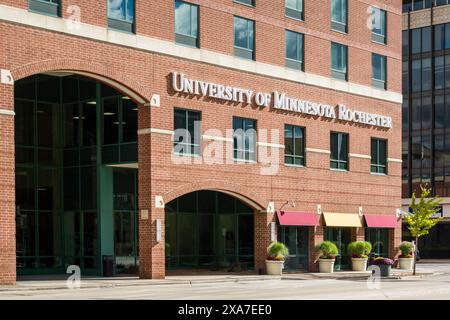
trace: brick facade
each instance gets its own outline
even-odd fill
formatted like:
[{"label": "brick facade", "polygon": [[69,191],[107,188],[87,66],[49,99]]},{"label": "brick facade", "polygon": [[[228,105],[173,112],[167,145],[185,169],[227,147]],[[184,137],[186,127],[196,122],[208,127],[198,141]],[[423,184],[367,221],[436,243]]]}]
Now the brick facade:
[{"label": "brick facade", "polygon": [[[357,212],[362,205],[365,214],[393,214],[401,205],[401,162],[389,161],[389,174],[385,176],[370,175],[370,159],[351,157],[349,172],[330,171],[330,154],[311,151],[306,153],[306,167],[298,168],[284,166],[284,149],[274,147],[270,152],[278,152],[279,168],[277,175],[261,175],[262,163],[212,165],[197,163],[180,165],[172,163],[172,142],[171,135],[144,131],[151,128],[173,130],[173,110],[175,106],[202,111],[202,132],[213,128],[224,132],[232,127],[232,116],[256,119],[258,129],[279,129],[282,135],[285,123],[306,127],[306,148],[330,150],[330,131],[349,132],[349,152],[353,154],[370,155],[370,137],[388,139],[388,159],[401,159],[401,109],[398,103],[255,74],[142,50],[136,50],[128,45],[118,45],[9,22],[0,16],[0,68],[11,70],[15,81],[37,73],[59,70],[68,70],[110,80],[134,92],[148,102],[153,93],[161,96],[161,107],[139,106],[138,126],[143,133],[139,135],[139,210],[148,210],[148,219],[139,220],[140,272],[141,278],[163,278],[165,274],[164,247],[164,209],[155,209],[155,196],[163,196],[165,203],[191,191],[206,189],[230,192],[255,205],[255,269],[264,268],[266,248],[270,241],[270,223],[275,219],[273,213],[261,212],[271,202],[278,208],[289,199],[295,201],[297,210],[314,212],[320,203],[324,212]],[[305,1],[305,22],[299,22],[285,17],[282,1],[258,0],[254,9],[225,0],[191,0],[200,6],[200,44],[202,49],[233,56],[233,14],[256,20],[256,61],[277,66],[284,66],[284,28],[305,33],[305,72],[330,77],[330,40],[349,45],[349,82],[359,85],[371,86],[371,52],[388,56],[387,84],[389,92],[401,92],[401,1],[349,1],[349,33],[345,35],[329,30],[329,1],[319,6],[316,1]],[[385,129],[265,109],[261,110],[253,106],[223,102],[178,94],[169,87],[171,71],[184,72],[189,78],[265,92],[280,91],[292,97],[334,105],[343,103],[350,108],[393,117],[393,128]],[[15,283],[14,139],[13,116],[0,115],[1,130],[0,181],[3,196],[0,202],[0,283]],[[144,2],[137,1],[136,34],[173,42],[173,0]],[[366,12],[370,4],[380,5],[388,10],[388,45],[371,43],[370,30],[364,27],[368,16]],[[67,8],[71,3],[81,7],[81,22],[106,28],[106,6],[102,1],[94,6],[90,0],[63,1],[63,17],[68,18]],[[0,109],[13,110],[13,86],[0,85]],[[323,227],[310,228],[310,270],[314,270],[314,246],[323,240]],[[0,5],[12,6],[26,10],[28,0],[0,0]],[[162,242],[156,243],[156,219],[162,221]],[[400,243],[400,225],[391,235],[392,247]],[[364,239],[364,228],[355,233],[355,239]],[[281,134],[281,140],[266,142],[277,144],[285,144]],[[202,140],[202,148],[206,149],[210,142]]]}]

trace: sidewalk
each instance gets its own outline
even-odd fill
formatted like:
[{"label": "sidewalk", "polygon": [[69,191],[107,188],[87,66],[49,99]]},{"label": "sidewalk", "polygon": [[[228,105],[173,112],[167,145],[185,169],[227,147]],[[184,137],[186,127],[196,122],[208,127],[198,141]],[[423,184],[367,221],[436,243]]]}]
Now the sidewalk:
[{"label": "sidewalk", "polygon": [[[222,283],[230,283],[254,281],[279,280],[305,280],[324,279],[347,280],[364,280],[370,277],[371,271],[365,272],[342,271],[333,273],[286,273],[281,276],[258,275],[249,273],[241,274],[204,274],[172,275],[160,280],[152,280],[140,279],[136,276],[119,276],[110,278],[94,277],[84,277],[81,281],[81,288],[97,288],[120,287],[160,285],[186,285]],[[15,286],[0,286],[0,292],[13,291],[48,290],[67,289],[67,275],[59,275],[55,276],[34,276],[20,277]],[[392,269],[391,277],[382,279],[419,279],[426,276],[436,275],[440,273],[432,269],[425,269],[418,267],[416,277],[412,276],[412,271],[396,269]]]}]

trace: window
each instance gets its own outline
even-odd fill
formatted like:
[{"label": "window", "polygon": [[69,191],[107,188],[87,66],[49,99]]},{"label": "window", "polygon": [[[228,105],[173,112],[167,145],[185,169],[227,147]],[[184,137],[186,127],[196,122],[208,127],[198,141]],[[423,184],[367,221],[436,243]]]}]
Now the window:
[{"label": "window", "polygon": [[237,160],[252,161],[256,161],[256,121],[251,119],[247,119],[238,117],[233,117],[233,129],[234,151],[234,159]]},{"label": "window", "polygon": [[29,10],[51,15],[55,16],[59,16],[61,15],[60,10],[60,0],[29,0]]},{"label": "window", "polygon": [[332,169],[348,170],[348,134],[344,133],[332,132],[330,141],[331,143],[331,163],[330,165]]},{"label": "window", "polygon": [[372,138],[371,141],[371,173],[387,174],[387,141],[382,139]]},{"label": "window", "polygon": [[403,32],[402,30],[402,55],[405,57],[407,57],[409,53],[409,32],[408,30],[404,30]]},{"label": "window", "polygon": [[108,26],[111,28],[132,33],[134,30],[135,5],[134,0],[108,0]]},{"label": "window", "polygon": [[425,58],[427,59],[422,59],[422,91],[428,91],[432,89],[432,77],[431,62],[431,58]]},{"label": "window", "polygon": [[304,45],[304,35],[299,33],[286,30],[286,36],[285,34],[286,44],[286,66],[292,68],[303,70]]},{"label": "window", "polygon": [[412,88],[412,92],[420,92],[421,90],[421,86],[422,82],[421,77],[422,76],[421,69],[421,59],[417,59],[412,61],[411,68],[412,69],[411,74]]},{"label": "window", "polygon": [[234,0],[234,2],[242,4],[247,4],[245,5],[253,6],[255,5],[255,1],[253,0]]},{"label": "window", "polygon": [[337,78],[335,79],[347,80],[347,46],[335,43],[331,43],[331,65],[332,77]]},{"label": "window", "polygon": [[199,46],[198,35],[199,24],[198,13],[198,6],[181,1],[175,1],[175,28],[176,42],[187,45],[197,47]]},{"label": "window", "polygon": [[254,21],[238,17],[234,17],[234,41],[235,55],[239,57],[254,60]]},{"label": "window", "polygon": [[295,165],[304,166],[305,164],[305,129],[302,127],[290,125],[285,125],[285,164],[291,165]]},{"label": "window", "polygon": [[434,88],[437,89],[444,89],[445,85],[444,76],[444,56],[440,56],[438,57],[434,57]]},{"label": "window", "polygon": [[386,89],[386,58],[387,57],[372,53],[372,85],[377,88]]},{"label": "window", "polygon": [[300,20],[304,20],[303,9],[303,0],[286,0],[285,3],[285,15],[288,17]]},{"label": "window", "polygon": [[375,7],[372,7],[372,40],[379,43],[386,44],[386,31],[387,21],[386,19],[387,15],[386,11]]},{"label": "window", "polygon": [[332,0],[331,3],[331,26],[332,30],[343,32],[347,32],[347,0]]},{"label": "window", "polygon": [[201,126],[201,112],[183,109],[175,109],[174,112],[174,153],[181,155],[200,155],[200,148]]}]

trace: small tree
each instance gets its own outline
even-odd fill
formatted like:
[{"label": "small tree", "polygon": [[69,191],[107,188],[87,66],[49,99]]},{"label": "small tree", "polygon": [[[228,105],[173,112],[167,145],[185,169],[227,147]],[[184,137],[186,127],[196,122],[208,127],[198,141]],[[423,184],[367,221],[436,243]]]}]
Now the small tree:
[{"label": "small tree", "polygon": [[433,215],[437,213],[439,209],[438,205],[439,205],[441,201],[437,195],[429,199],[432,190],[427,185],[421,186],[421,194],[419,202],[416,204],[416,198],[415,191],[412,195],[411,212],[405,219],[408,224],[408,228],[415,240],[414,264],[413,273],[415,276],[416,272],[416,255],[418,247],[418,241],[420,237],[428,234],[430,229],[443,219],[441,218],[434,218]]}]

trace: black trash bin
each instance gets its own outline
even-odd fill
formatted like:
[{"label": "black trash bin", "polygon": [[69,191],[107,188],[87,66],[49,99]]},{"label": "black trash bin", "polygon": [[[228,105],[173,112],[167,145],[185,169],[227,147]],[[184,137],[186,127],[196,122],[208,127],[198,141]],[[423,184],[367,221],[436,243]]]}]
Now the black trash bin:
[{"label": "black trash bin", "polygon": [[112,255],[104,255],[103,258],[103,277],[113,277],[115,273],[115,265],[114,256]]}]

